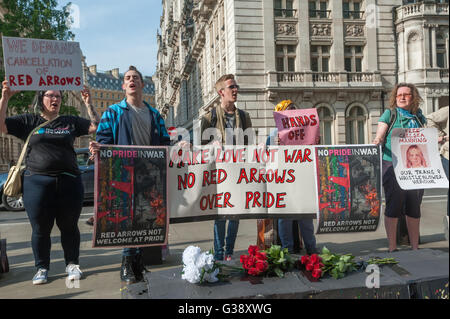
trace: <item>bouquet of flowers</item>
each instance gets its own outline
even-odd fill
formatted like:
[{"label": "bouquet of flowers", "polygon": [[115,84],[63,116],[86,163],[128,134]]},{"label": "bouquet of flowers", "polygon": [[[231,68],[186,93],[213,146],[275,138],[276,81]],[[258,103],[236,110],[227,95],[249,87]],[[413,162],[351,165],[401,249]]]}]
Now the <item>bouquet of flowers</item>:
[{"label": "bouquet of flowers", "polygon": [[272,245],[268,250],[259,251],[257,246],[250,245],[248,249],[248,255],[240,255],[240,261],[242,266],[248,275],[256,276],[261,275],[276,275],[281,278],[284,277],[284,273],[293,267],[294,262],[287,249],[283,249],[278,245]]},{"label": "bouquet of flowers", "polygon": [[312,254],[311,256],[306,255],[301,257],[300,261],[302,265],[304,265],[306,270],[312,272],[312,277],[318,279],[322,276],[322,268],[324,268],[324,264],[322,262],[322,258],[320,257],[316,254]]},{"label": "bouquet of flowers", "polygon": [[253,276],[257,276],[264,273],[268,268],[267,256],[265,252],[260,252],[257,246],[250,245],[248,249],[248,255],[240,255],[240,261],[246,273]]},{"label": "bouquet of flowers", "polygon": [[202,252],[200,248],[196,246],[189,246],[184,250],[183,254],[182,259],[184,266],[181,278],[186,280],[191,283],[202,283],[206,282],[213,283],[219,280],[217,277],[220,271],[220,266],[214,262],[214,258],[211,252]]}]

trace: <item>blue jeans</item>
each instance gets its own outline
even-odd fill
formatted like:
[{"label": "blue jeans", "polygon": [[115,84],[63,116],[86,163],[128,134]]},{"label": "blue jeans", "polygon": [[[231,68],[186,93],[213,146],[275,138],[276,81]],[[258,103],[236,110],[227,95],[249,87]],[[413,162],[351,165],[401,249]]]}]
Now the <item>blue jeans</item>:
[{"label": "blue jeans", "polygon": [[124,248],[122,254],[122,256],[134,256],[138,254],[140,254],[140,249],[138,248]]},{"label": "blue jeans", "polygon": [[[449,178],[449,160],[442,156],[441,155],[441,159],[444,170],[447,177],[448,180]],[[449,216],[449,202],[447,199],[447,216]],[[449,189],[448,191],[448,200],[449,198]]]},{"label": "blue jeans", "polygon": [[229,220],[227,233],[226,240],[226,246],[225,243],[225,235],[226,221],[228,220],[223,219],[215,220],[214,227],[214,258],[217,260],[223,260],[224,256],[224,245],[225,247],[225,255],[232,255],[234,250],[235,241],[237,236],[239,223],[239,219],[233,220]]},{"label": "blue jeans", "polygon": [[[306,250],[308,254],[315,253],[316,251],[316,239],[314,233],[314,225],[312,219],[301,219],[297,221],[299,225],[302,238],[304,242]],[[282,248],[288,248],[289,253],[293,253],[294,249],[293,228],[293,219],[278,219],[278,233],[282,244]]]},{"label": "blue jeans", "polygon": [[61,233],[61,244],[63,248],[66,266],[70,263],[79,264],[80,234],[78,227],[78,222],[82,207],[84,191],[80,176],[74,177],[62,174],[57,176],[51,176],[35,174],[25,170],[23,188],[23,198],[24,204],[32,229],[32,233],[31,244],[35,260],[35,267],[49,269],[50,263],[51,238],[50,235],[55,221]]}]

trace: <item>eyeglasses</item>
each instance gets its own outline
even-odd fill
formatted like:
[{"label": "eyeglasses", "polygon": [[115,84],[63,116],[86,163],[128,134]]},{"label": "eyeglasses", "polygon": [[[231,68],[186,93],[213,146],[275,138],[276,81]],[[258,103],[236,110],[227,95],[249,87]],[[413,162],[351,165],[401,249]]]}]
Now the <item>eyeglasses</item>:
[{"label": "eyeglasses", "polygon": [[44,95],[44,96],[49,98],[50,99],[57,98],[55,99],[60,99],[62,98],[61,95],[45,94]]},{"label": "eyeglasses", "polygon": [[239,89],[240,88],[239,85],[232,85],[225,87],[228,88],[232,90],[235,89]]},{"label": "eyeglasses", "polygon": [[396,99],[397,98],[409,97],[413,95],[410,93],[403,93],[405,94],[400,94],[396,95]]}]

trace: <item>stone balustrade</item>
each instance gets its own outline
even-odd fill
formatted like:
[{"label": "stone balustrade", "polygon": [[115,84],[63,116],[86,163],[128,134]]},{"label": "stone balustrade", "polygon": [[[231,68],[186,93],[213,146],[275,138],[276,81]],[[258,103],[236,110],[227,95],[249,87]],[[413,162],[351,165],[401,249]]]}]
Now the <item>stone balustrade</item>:
[{"label": "stone balustrade", "polygon": [[[321,86],[319,87],[328,86],[333,87],[337,86],[341,87],[350,86],[348,87],[357,86],[381,86],[381,76],[379,72],[315,72],[306,71],[302,72],[267,72],[267,83],[269,87],[312,87]],[[448,76],[448,69],[447,71],[447,78]]]},{"label": "stone balustrade", "polygon": [[432,3],[418,2],[420,3],[415,3],[402,6],[396,9],[397,11],[397,22],[410,17],[428,15],[449,15],[449,9],[448,11],[449,3]]}]

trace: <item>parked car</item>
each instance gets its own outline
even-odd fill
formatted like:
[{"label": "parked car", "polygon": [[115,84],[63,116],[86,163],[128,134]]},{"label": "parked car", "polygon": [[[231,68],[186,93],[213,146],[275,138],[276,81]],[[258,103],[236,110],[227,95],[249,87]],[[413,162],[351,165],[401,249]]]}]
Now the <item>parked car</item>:
[{"label": "parked car", "polygon": [[[84,202],[92,202],[94,198],[94,165],[93,161],[89,159],[90,155],[88,148],[81,148],[75,150],[77,155],[77,160],[78,166],[81,172],[81,175],[84,188]],[[3,185],[6,181],[8,173],[0,174],[0,191],[1,201],[6,209],[10,211],[20,211],[24,210],[24,206],[22,196],[14,197],[6,196],[3,192]]]}]

